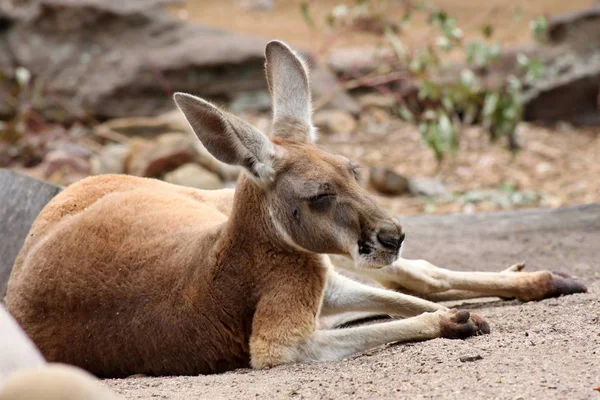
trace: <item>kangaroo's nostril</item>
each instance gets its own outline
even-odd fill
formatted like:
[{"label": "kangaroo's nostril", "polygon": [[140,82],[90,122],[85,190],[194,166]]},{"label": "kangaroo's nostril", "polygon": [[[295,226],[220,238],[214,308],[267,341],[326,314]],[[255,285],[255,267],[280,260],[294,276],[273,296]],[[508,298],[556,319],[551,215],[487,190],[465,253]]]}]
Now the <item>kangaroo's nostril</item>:
[{"label": "kangaroo's nostril", "polygon": [[405,236],[403,232],[399,234],[398,230],[394,229],[381,229],[377,234],[377,238],[380,244],[387,248],[394,250],[399,250],[400,247]]}]

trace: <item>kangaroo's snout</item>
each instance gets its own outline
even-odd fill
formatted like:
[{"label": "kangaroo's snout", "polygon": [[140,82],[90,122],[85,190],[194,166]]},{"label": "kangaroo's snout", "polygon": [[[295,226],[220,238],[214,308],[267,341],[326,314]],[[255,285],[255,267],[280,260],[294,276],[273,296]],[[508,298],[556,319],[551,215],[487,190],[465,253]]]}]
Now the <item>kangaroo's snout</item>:
[{"label": "kangaroo's snout", "polygon": [[378,241],[381,245],[387,249],[397,252],[399,251],[403,241],[405,237],[405,235],[400,226],[389,225],[385,225],[379,229],[376,235]]}]

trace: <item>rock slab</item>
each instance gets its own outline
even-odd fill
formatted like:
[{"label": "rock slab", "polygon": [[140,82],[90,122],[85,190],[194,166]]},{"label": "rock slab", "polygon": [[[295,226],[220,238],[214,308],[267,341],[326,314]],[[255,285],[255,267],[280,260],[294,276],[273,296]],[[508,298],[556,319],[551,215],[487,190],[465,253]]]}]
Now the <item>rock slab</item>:
[{"label": "rock slab", "polygon": [[0,299],[3,299],[6,292],[6,285],[15,259],[36,217],[47,203],[57,194],[61,191],[60,187],[43,182],[17,172],[0,169]]}]

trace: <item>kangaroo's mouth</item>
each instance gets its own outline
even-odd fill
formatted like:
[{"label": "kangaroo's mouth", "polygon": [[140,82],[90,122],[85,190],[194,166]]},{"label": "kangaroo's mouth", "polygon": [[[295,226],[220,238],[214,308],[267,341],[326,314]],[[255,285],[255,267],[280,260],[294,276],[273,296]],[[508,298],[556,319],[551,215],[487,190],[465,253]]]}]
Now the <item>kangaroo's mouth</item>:
[{"label": "kangaroo's mouth", "polygon": [[382,268],[395,262],[400,256],[403,248],[403,244],[393,248],[383,246],[376,242],[368,240],[358,240],[354,253],[352,257],[357,267],[366,268]]}]

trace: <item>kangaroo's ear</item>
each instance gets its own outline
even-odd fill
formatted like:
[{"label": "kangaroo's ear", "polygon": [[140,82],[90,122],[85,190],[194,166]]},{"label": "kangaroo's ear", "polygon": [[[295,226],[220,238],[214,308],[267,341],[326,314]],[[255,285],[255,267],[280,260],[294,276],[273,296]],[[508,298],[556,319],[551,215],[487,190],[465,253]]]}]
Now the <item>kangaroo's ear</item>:
[{"label": "kangaroo's ear", "polygon": [[312,124],[312,110],[310,88],[308,74],[308,69],[304,61],[295,52],[282,42],[278,41],[272,41],[267,44],[265,55],[266,59],[266,74],[273,105],[273,136],[284,139],[305,142],[313,141],[315,130]]},{"label": "kangaroo's ear", "polygon": [[212,104],[200,98],[184,93],[174,93],[174,101],[183,113],[192,129],[196,135],[209,152],[219,160],[225,163],[244,167],[256,181],[267,182],[274,180],[274,170],[273,165],[276,155],[276,149],[274,144],[254,126],[232,115],[221,110]]}]

